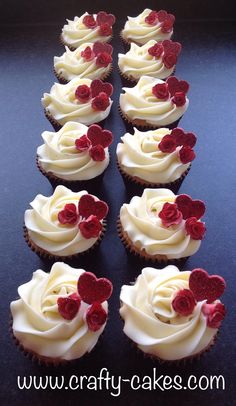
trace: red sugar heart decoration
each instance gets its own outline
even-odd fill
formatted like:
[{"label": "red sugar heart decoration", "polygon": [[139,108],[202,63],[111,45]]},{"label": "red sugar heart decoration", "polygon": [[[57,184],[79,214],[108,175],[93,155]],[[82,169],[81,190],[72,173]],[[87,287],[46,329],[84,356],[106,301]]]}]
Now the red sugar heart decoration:
[{"label": "red sugar heart decoration", "polygon": [[212,303],[222,295],[224,291],[226,286],[226,282],[221,276],[215,275],[209,275],[204,269],[198,268],[199,269],[194,269],[191,273],[189,280],[189,287],[193,293],[196,300],[198,301],[207,300],[208,303]]},{"label": "red sugar heart decoration", "polygon": [[182,214],[184,219],[186,220],[187,218],[194,217],[198,220],[204,215],[205,211],[205,205],[203,201],[199,200],[193,200],[190,196],[185,194],[182,194],[177,196],[175,202],[177,205]]},{"label": "red sugar heart decoration", "polygon": [[173,96],[174,96],[176,92],[184,92],[185,94],[187,93],[189,89],[189,85],[187,81],[182,80],[178,80],[175,76],[170,76],[166,81],[166,82],[168,85],[168,89],[172,97]]},{"label": "red sugar heart decoration", "polygon": [[114,15],[112,14],[107,14],[107,13],[103,11],[99,11],[101,12],[98,12],[96,20],[97,20],[97,24],[100,25],[107,23],[108,24],[111,26],[115,23],[116,19]]},{"label": "red sugar heart decoration", "polygon": [[192,148],[195,146],[197,139],[196,135],[193,133],[185,133],[183,129],[178,127],[176,128],[174,128],[171,132],[171,136],[173,136],[175,140],[177,146],[188,146]]},{"label": "red sugar heart decoration", "polygon": [[99,125],[95,124],[94,124],[90,126],[87,133],[87,136],[90,141],[92,145],[92,146],[101,145],[105,148],[109,146],[112,142],[113,140],[113,136],[111,131],[107,130],[103,130]]},{"label": "red sugar heart decoration", "polygon": [[91,93],[93,98],[97,96],[98,95],[102,92],[106,93],[109,98],[112,95],[113,91],[113,86],[109,83],[105,82],[107,83],[102,82],[100,79],[96,79],[92,81],[91,84],[90,89],[91,87]]},{"label": "red sugar heart decoration", "polygon": [[93,47],[93,51],[96,57],[99,53],[107,52],[109,55],[112,55],[113,51],[113,46],[107,43],[103,43],[98,41],[94,43]]},{"label": "red sugar heart decoration", "polygon": [[174,42],[170,40],[164,40],[163,42],[162,40],[162,45],[166,53],[168,52],[172,52],[178,56],[181,51],[182,47],[180,43],[178,42]]},{"label": "red sugar heart decoration", "polygon": [[84,194],[86,195],[81,196],[80,201],[79,199],[78,209],[81,216],[86,219],[91,215],[97,216],[96,217],[100,220],[101,220],[107,215],[108,211],[108,206],[105,202],[100,200],[96,200],[93,196],[89,194]]},{"label": "red sugar heart decoration", "polygon": [[113,288],[112,283],[108,279],[104,278],[98,278],[92,273],[88,272],[84,272],[79,278],[77,286],[78,292],[81,298],[85,303],[90,304],[97,302],[101,303],[108,299],[111,296]]}]

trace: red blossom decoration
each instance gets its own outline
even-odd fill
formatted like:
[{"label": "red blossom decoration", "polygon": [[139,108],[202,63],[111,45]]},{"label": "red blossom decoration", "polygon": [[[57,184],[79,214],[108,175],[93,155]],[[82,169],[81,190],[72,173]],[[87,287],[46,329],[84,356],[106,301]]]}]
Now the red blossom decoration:
[{"label": "red blossom decoration", "polygon": [[162,209],[159,213],[158,215],[161,219],[163,224],[165,227],[169,227],[176,224],[180,224],[182,220],[182,214],[178,209],[176,204],[174,203],[168,203],[168,202],[164,204]]},{"label": "red blossom decoration", "polygon": [[145,17],[145,22],[150,25],[156,25],[158,22],[158,13],[155,11],[151,11],[148,16]]},{"label": "red blossom decoration", "polygon": [[195,146],[197,139],[196,135],[193,133],[185,133],[183,129],[179,128],[176,128],[171,131],[171,134],[173,138],[174,138],[177,146],[188,146],[192,148]]},{"label": "red blossom decoration", "polygon": [[96,111],[104,111],[108,108],[110,103],[109,98],[106,93],[102,92],[92,100],[92,108]]},{"label": "red blossom decoration", "polygon": [[206,209],[205,206],[204,202],[200,200],[193,200],[190,196],[185,194],[181,194],[176,197],[175,202],[177,204],[178,208],[182,213],[183,214],[183,218],[186,219],[190,217],[195,217],[199,220],[204,214]]},{"label": "red blossom decoration", "polygon": [[178,291],[175,297],[172,302],[172,306],[174,310],[174,311],[183,316],[187,316],[191,314],[192,314],[196,304],[196,301],[192,292],[188,289],[183,289]]},{"label": "red blossom decoration", "polygon": [[174,96],[172,98],[172,102],[178,107],[182,107],[186,102],[186,97],[184,92],[176,92]]},{"label": "red blossom decoration", "polygon": [[105,52],[102,52],[98,54],[96,60],[96,65],[99,67],[106,67],[112,62],[112,58],[111,55]]},{"label": "red blossom decoration", "polygon": [[77,293],[73,293],[67,297],[60,297],[57,299],[58,311],[63,318],[67,320],[71,320],[75,317],[79,310],[81,304],[81,300]]},{"label": "red blossom decoration", "polygon": [[108,98],[109,97],[112,95],[113,91],[113,87],[110,83],[101,81],[100,79],[96,79],[91,82],[91,91],[92,97],[96,97],[98,95],[102,92],[107,94]]},{"label": "red blossom decoration", "polygon": [[225,318],[226,312],[225,306],[221,303],[211,304],[204,303],[202,307],[202,312],[207,318],[207,325],[208,327],[218,329],[221,325],[222,320]]},{"label": "red blossom decoration", "polygon": [[209,275],[204,269],[198,268],[192,271],[190,275],[189,282],[189,286],[194,295],[195,299],[198,301],[207,300],[208,303],[212,303],[221,296],[224,292],[226,285],[225,279],[218,275]]},{"label": "red blossom decoration", "polygon": [[109,299],[112,293],[113,287],[111,282],[106,278],[97,278],[93,273],[89,272],[84,272],[79,278],[77,288],[79,294],[81,298],[85,303],[90,304],[97,302],[101,303]]},{"label": "red blossom decoration", "polygon": [[79,229],[82,235],[85,239],[96,238],[99,236],[102,230],[102,225],[97,217],[93,215],[91,215],[85,220],[80,222],[79,225]]},{"label": "red blossom decoration", "polygon": [[88,46],[82,51],[81,52],[81,58],[82,56],[85,60],[86,61],[90,61],[94,59],[95,55],[95,54],[92,49]]},{"label": "red blossom decoration", "polygon": [[93,45],[93,51],[96,57],[99,53],[105,52],[109,54],[110,55],[112,55],[113,49],[112,45],[98,41],[96,41]]},{"label": "red blossom decoration", "polygon": [[109,14],[104,11],[99,11],[97,14],[97,18],[96,18],[98,26],[106,23],[111,26],[114,25],[114,24],[116,20],[115,16],[113,14]]},{"label": "red blossom decoration", "polygon": [[171,69],[175,64],[176,66],[177,61],[177,57],[175,53],[171,52],[167,52],[169,53],[165,53],[162,59],[162,60],[164,64],[167,69]]},{"label": "red blossom decoration", "polygon": [[88,135],[84,135],[79,138],[75,140],[75,146],[78,151],[81,152],[85,151],[89,149],[91,145],[91,143],[87,136]]},{"label": "red blossom decoration", "polygon": [[107,23],[105,23],[101,25],[100,24],[99,33],[102,36],[108,36],[112,35],[112,27]]},{"label": "red blossom decoration", "polygon": [[76,90],[75,92],[75,96],[81,103],[85,103],[88,102],[91,97],[91,92],[90,87],[84,84],[85,85],[79,85]]},{"label": "red blossom decoration", "polygon": [[180,150],[179,152],[179,156],[180,160],[183,164],[186,164],[193,161],[194,160],[196,156],[195,153],[191,147],[187,146],[183,146]]},{"label": "red blossom decoration", "polygon": [[93,146],[89,151],[89,154],[92,159],[97,162],[104,161],[105,159],[105,151],[102,145],[95,145],[97,146]]},{"label": "red blossom decoration", "polygon": [[87,133],[87,136],[90,141],[92,146],[101,145],[104,147],[102,148],[106,148],[112,143],[113,139],[113,135],[111,131],[107,130],[103,130],[99,125],[95,124],[94,124],[90,126]]},{"label": "red blossom decoration", "polygon": [[96,216],[99,220],[102,220],[107,215],[108,211],[108,206],[105,202],[100,200],[96,200],[95,197],[89,194],[84,194],[86,195],[82,195],[79,201],[79,202],[78,208],[80,216],[86,219],[90,216],[92,215]]},{"label": "red blossom decoration", "polygon": [[168,13],[164,10],[161,10],[157,12],[157,16],[160,23],[161,22],[165,21],[168,17]]},{"label": "red blossom decoration", "polygon": [[88,309],[86,315],[86,320],[89,330],[93,331],[94,332],[98,331],[106,322],[107,318],[107,314],[103,307],[102,307],[101,303],[93,303]]},{"label": "red blossom decoration", "polygon": [[164,50],[163,46],[161,45],[163,44],[157,43],[148,49],[148,53],[152,56],[156,58],[159,58],[162,54]]},{"label": "red blossom decoration", "polygon": [[86,15],[85,17],[84,15],[83,21],[82,21],[84,25],[88,28],[92,29],[96,27],[97,25],[97,23],[93,16],[94,15]]},{"label": "red blossom decoration", "polygon": [[159,141],[158,148],[164,153],[171,153],[176,150],[176,144],[174,138],[170,135],[166,134],[162,139],[160,143]]},{"label": "red blossom decoration", "polygon": [[205,224],[202,222],[198,221],[196,217],[191,217],[186,220],[185,225],[186,234],[191,236],[190,237],[194,240],[202,240],[204,237],[206,230]]},{"label": "red blossom decoration", "polygon": [[162,33],[170,33],[172,31],[174,22],[173,19],[168,17],[167,19],[162,22],[162,24],[161,29]]},{"label": "red blossom decoration", "polygon": [[178,92],[182,92],[185,94],[187,93],[189,89],[189,85],[187,81],[182,80],[178,80],[175,76],[170,76],[166,81],[167,85],[168,83],[168,88],[171,95],[172,96],[173,96]]},{"label": "red blossom decoration", "polygon": [[174,42],[170,40],[165,40],[161,42],[164,49],[165,54],[166,53],[170,52],[175,54],[177,57],[180,54],[182,47],[180,43],[178,42]]},{"label": "red blossom decoration", "polygon": [[73,203],[69,203],[65,205],[63,210],[61,210],[58,214],[58,221],[62,224],[64,225],[65,224],[73,225],[77,223],[79,219],[79,216],[77,212],[77,208],[75,204]]},{"label": "red blossom decoration", "polygon": [[152,92],[154,96],[161,100],[167,100],[169,98],[169,94],[168,87],[166,83],[159,83],[152,87]]}]

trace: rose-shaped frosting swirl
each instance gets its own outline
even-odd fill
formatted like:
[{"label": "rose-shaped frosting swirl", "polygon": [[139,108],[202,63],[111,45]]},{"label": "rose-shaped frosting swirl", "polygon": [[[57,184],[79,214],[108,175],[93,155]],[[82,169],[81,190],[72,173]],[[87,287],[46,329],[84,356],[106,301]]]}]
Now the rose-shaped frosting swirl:
[{"label": "rose-shaped frosting swirl", "polygon": [[67,122],[57,133],[45,131],[41,134],[44,141],[44,144],[38,147],[37,152],[39,162],[41,167],[47,172],[51,172],[56,176],[62,179],[73,181],[88,180],[100,175],[107,167],[109,163],[109,155],[108,148],[105,148],[105,159],[102,161],[94,161],[91,157],[88,150],[81,152],[78,151],[75,146],[75,141],[87,133],[88,127],[82,124],[74,122]]},{"label": "rose-shaped frosting swirl", "polygon": [[110,111],[112,104],[111,98],[109,101],[109,105],[105,111],[99,111],[93,109],[91,103],[91,99],[84,103],[79,102],[75,95],[75,92],[78,86],[82,85],[86,85],[90,87],[92,80],[85,78],[73,78],[70,82],[66,84],[62,84],[56,83],[51,87],[50,93],[44,93],[42,100],[42,104],[46,110],[60,125],[64,125],[67,121],[75,121],[83,124],[88,125],[99,122],[106,118]]},{"label": "rose-shaped frosting swirl", "polygon": [[168,227],[163,226],[162,221],[158,215],[166,202],[174,203],[176,196],[173,192],[168,189],[150,189],[146,188],[141,197],[135,196],[132,198],[129,204],[123,204],[120,211],[120,219],[123,230],[127,233],[133,244],[140,250],[144,249],[149,255],[164,255],[169,259],[174,259],[191,256],[200,248],[201,241],[191,239],[189,235],[186,234],[185,225],[185,221],[183,220],[178,224]]},{"label": "rose-shaped frosting swirl", "polygon": [[66,204],[74,203],[77,207],[80,197],[88,193],[85,191],[73,192],[69,189],[61,185],[58,185],[51,197],[46,197],[40,194],[36,196],[34,200],[30,204],[33,209],[26,210],[24,220],[30,238],[37,246],[50,253],[57,256],[70,256],[87,250],[95,244],[99,237],[86,239],[81,233],[78,224],[69,225],[63,225],[58,219],[58,213],[63,210]]},{"label": "rose-shaped frosting swirl", "polygon": [[142,120],[154,126],[161,127],[170,124],[176,121],[184,114],[188,107],[189,101],[187,97],[184,106],[177,106],[172,102],[170,97],[166,100],[159,100],[152,92],[152,88],[156,85],[165,83],[163,80],[157,79],[147,76],[142,76],[134,87],[122,89],[126,92],[120,95],[120,106],[122,111],[129,119],[133,120],[137,119]]},{"label": "rose-shaped frosting swirl", "polygon": [[[11,309],[13,320],[13,332],[15,336],[25,348],[42,356],[52,358],[63,360],[71,360],[76,359],[91,351],[105,327],[105,323],[98,331],[94,332],[89,330],[86,322],[84,316],[89,305],[82,301],[78,312],[72,320],[66,320],[59,314],[58,310],[57,299],[60,297],[66,297],[70,294],[77,292],[77,284],[79,276],[86,271],[79,269],[75,269],[64,263],[57,262],[53,265],[49,274],[41,270],[34,272],[31,280],[18,288],[19,299],[11,303]],[[107,302],[103,302],[102,305],[107,312]]]},{"label": "rose-shaped frosting swirl", "polygon": [[162,60],[162,56],[156,58],[149,54],[148,49],[156,44],[156,40],[151,40],[142,46],[139,46],[131,42],[130,50],[125,54],[118,54],[118,65],[122,73],[131,78],[137,80],[144,75],[149,76],[160,79],[165,79],[173,73],[175,66],[169,69],[166,68]]},{"label": "rose-shaped frosting swirl", "polygon": [[[112,36],[106,36],[100,35],[99,30],[100,32],[100,27],[98,26],[94,28],[89,28],[84,25],[83,20],[85,16],[89,15],[86,11],[81,17],[75,16],[73,20],[67,19],[67,24],[65,24],[62,30],[62,35],[61,33],[62,40],[65,44],[73,48],[77,48],[78,47],[86,42],[94,43],[95,41],[108,42]],[[97,15],[93,14],[94,19],[96,20]]]},{"label": "rose-shaped frosting swirl", "polygon": [[145,18],[150,14],[152,10],[146,8],[143,12],[136,17],[128,17],[128,21],[126,22],[123,30],[122,31],[122,35],[125,40],[136,43],[141,45],[145,44],[150,40],[162,41],[166,39],[170,39],[173,33],[173,29],[170,33],[163,33],[161,29],[161,23],[159,22],[155,25],[151,25],[145,22]]},{"label": "rose-shaped frosting swirl", "polygon": [[210,345],[217,331],[217,329],[207,327],[207,320],[202,311],[202,306],[205,301],[197,302],[192,313],[188,316],[182,316],[176,313],[172,306],[172,302],[177,292],[182,289],[189,289],[189,271],[182,272],[176,267],[171,265],[162,269],[144,268],[133,286],[123,286],[120,294],[121,304],[120,313],[125,322],[124,329],[125,334],[138,345],[139,348],[146,353],[154,355],[164,360],[176,360],[192,356],[202,351]]},{"label": "rose-shaped frosting swirl", "polygon": [[178,152],[180,147],[171,153],[163,153],[158,147],[159,143],[165,135],[172,132],[166,128],[161,128],[157,130],[152,130],[144,132],[138,130],[134,127],[134,135],[127,133],[120,139],[124,142],[117,145],[117,155],[119,164],[124,171],[133,177],[137,177],[148,182],[155,183],[167,183],[172,182],[181,177],[181,176],[189,167],[190,163],[186,164],[181,163]]},{"label": "rose-shaped frosting swirl", "polygon": [[67,46],[65,52],[60,57],[54,56],[54,68],[57,74],[66,80],[69,81],[77,77],[91,79],[91,80],[103,77],[108,73],[111,67],[111,63],[107,67],[97,66],[95,57],[89,61],[85,60],[81,55],[81,52],[85,50],[87,46],[92,49],[93,45],[90,41],[90,43],[84,43],[78,47],[75,51],[71,51]]}]

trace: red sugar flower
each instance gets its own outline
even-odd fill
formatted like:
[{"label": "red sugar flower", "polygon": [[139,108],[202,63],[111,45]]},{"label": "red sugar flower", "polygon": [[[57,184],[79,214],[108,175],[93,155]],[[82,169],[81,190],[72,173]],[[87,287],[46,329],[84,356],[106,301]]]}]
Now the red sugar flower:
[{"label": "red sugar flower", "polygon": [[168,17],[168,13],[164,10],[161,10],[157,12],[157,16],[160,23],[161,22],[165,21]]},{"label": "red sugar flower", "polygon": [[145,22],[150,25],[156,25],[158,22],[158,13],[155,11],[151,11],[148,16],[145,17]]},{"label": "red sugar flower", "polygon": [[182,92],[185,94],[187,93],[189,89],[189,85],[187,81],[182,80],[178,80],[175,76],[170,76],[166,81],[167,85],[168,83],[168,88],[171,95],[172,96],[173,96],[177,93],[175,92]]},{"label": "red sugar flower", "polygon": [[96,60],[96,65],[100,67],[106,67],[112,62],[112,58],[111,55],[106,52],[102,52],[98,54]]},{"label": "red sugar flower", "polygon": [[99,34],[102,36],[108,36],[112,35],[112,27],[107,23],[103,23],[105,24],[101,24],[99,30]]},{"label": "red sugar flower", "polygon": [[94,146],[90,149],[89,154],[93,160],[97,162],[105,160],[105,151],[103,147],[104,146],[97,144],[99,145]]},{"label": "red sugar flower", "polygon": [[180,150],[179,152],[179,156],[180,160],[183,164],[186,164],[194,160],[196,156],[195,153],[191,147],[187,146],[183,146]]},{"label": "red sugar flower", "polygon": [[186,218],[185,227],[186,233],[188,236],[189,234],[191,238],[195,240],[202,240],[205,234],[206,230],[205,224],[202,222],[198,221],[196,217],[191,217],[187,219]]},{"label": "red sugar flower", "polygon": [[169,33],[171,32],[173,27],[173,23],[172,19],[169,18],[164,21],[162,23],[161,29],[162,33]]},{"label": "red sugar flower", "polygon": [[163,46],[161,45],[163,44],[157,43],[156,44],[148,49],[148,53],[152,56],[156,58],[159,58],[163,52],[164,50]]},{"label": "red sugar flower", "polygon": [[104,111],[108,108],[110,103],[109,98],[106,93],[102,92],[92,100],[92,108],[97,111]]},{"label": "red sugar flower", "polygon": [[75,140],[75,146],[78,151],[81,152],[88,150],[90,148],[91,144],[90,140],[88,139],[87,135],[84,135],[82,136],[78,139]]},{"label": "red sugar flower", "polygon": [[153,95],[159,99],[163,100],[167,100],[169,97],[168,85],[166,83],[162,83],[160,84],[156,84],[152,89],[152,91]]},{"label": "red sugar flower", "polygon": [[75,204],[71,203],[69,203],[65,205],[63,210],[61,210],[58,214],[58,221],[62,224],[68,224],[73,225],[77,223],[79,219],[79,216],[77,212],[77,208]]},{"label": "red sugar flower", "polygon": [[79,85],[76,90],[75,93],[75,97],[82,103],[87,103],[91,96],[91,92],[90,87],[84,84],[85,85]]},{"label": "red sugar flower", "polygon": [[183,316],[187,316],[191,314],[192,314],[193,311],[196,304],[196,301],[192,292],[188,289],[183,289],[178,291],[175,297],[172,302],[172,306],[175,312],[176,312]]},{"label": "red sugar flower", "polygon": [[225,306],[221,303],[211,304],[204,303],[202,307],[202,311],[205,316],[207,316],[207,326],[211,328],[219,328],[223,319],[225,318],[226,312]]},{"label": "red sugar flower", "polygon": [[174,138],[170,135],[168,135],[168,134],[164,136],[161,141],[158,145],[158,148],[164,153],[170,153],[176,150],[176,144]]},{"label": "red sugar flower", "polygon": [[97,23],[93,16],[94,15],[86,15],[83,19],[83,21],[82,21],[84,25],[88,28],[91,28],[92,29],[96,27],[97,25]]},{"label": "red sugar flower", "polygon": [[79,310],[81,302],[81,300],[77,293],[74,293],[67,297],[60,297],[57,299],[58,311],[63,318],[67,320],[71,320],[75,317]]},{"label": "red sugar flower", "polygon": [[79,228],[81,233],[84,238],[88,239],[93,238],[97,238],[102,230],[102,225],[96,216],[92,215],[90,215],[87,219],[79,223]]},{"label": "red sugar flower", "polygon": [[179,128],[176,128],[172,130],[171,134],[174,138],[177,146],[188,146],[192,148],[195,146],[197,139],[196,135],[193,133],[185,133],[183,129]]},{"label": "red sugar flower", "polygon": [[90,330],[94,332],[98,331],[105,323],[107,319],[107,314],[103,307],[102,307],[101,303],[97,302],[94,302],[88,309],[86,315],[86,321],[88,325],[89,330]]},{"label": "red sugar flower", "polygon": [[81,57],[83,57],[86,61],[90,61],[94,59],[95,55],[92,49],[88,46],[82,51],[81,52]]},{"label": "red sugar flower", "polygon": [[164,64],[167,69],[169,69],[173,67],[177,62],[177,58],[176,54],[172,52],[167,52],[169,53],[165,53],[162,59]]},{"label": "red sugar flower", "polygon": [[184,92],[176,92],[174,96],[172,97],[172,101],[177,107],[181,107],[186,103],[186,99],[185,94]]},{"label": "red sugar flower", "polygon": [[167,227],[177,224],[180,224],[182,220],[182,214],[178,209],[176,204],[174,203],[168,203],[168,202],[164,204],[162,209],[159,213],[158,215],[161,219],[164,226]]}]

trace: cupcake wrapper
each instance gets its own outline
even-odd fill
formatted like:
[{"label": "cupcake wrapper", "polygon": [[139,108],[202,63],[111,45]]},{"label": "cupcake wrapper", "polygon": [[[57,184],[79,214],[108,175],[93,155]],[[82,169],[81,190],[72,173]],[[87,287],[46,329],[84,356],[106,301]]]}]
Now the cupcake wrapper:
[{"label": "cupcake wrapper", "polygon": [[[123,80],[122,82],[123,86],[130,85],[130,84],[133,85],[137,84],[139,80],[141,77],[137,79],[131,76],[127,75],[120,70],[120,67],[119,70],[118,68],[119,72],[119,73],[121,77]],[[160,79],[165,81],[168,77],[174,75],[176,70],[175,68],[174,70],[171,74],[171,75],[168,76],[164,79]],[[147,75],[150,76],[152,75]]]},{"label": "cupcake wrapper", "polygon": [[[66,46],[72,51],[76,50],[77,48],[72,46],[64,41],[63,36],[62,38],[62,33],[59,38],[59,43],[64,46]],[[112,34],[110,38],[106,41],[104,42],[109,43],[112,41],[114,35]],[[103,42],[105,41],[100,41]]]},{"label": "cupcake wrapper", "polygon": [[61,129],[62,127],[62,125],[53,118],[49,112],[45,109],[44,108],[44,113],[46,117],[49,121],[53,127],[55,131],[57,131]]},{"label": "cupcake wrapper", "polygon": [[[70,83],[68,82],[70,81],[66,79],[61,75],[56,72],[55,67],[53,70],[54,74],[56,77],[59,83],[64,84]],[[112,72],[113,68],[112,63],[109,69],[109,70],[99,77],[95,78],[98,79],[103,80],[103,81],[108,79]]]},{"label": "cupcake wrapper", "polygon": [[103,220],[103,227],[99,237],[92,247],[91,247],[85,251],[76,254],[65,256],[59,256],[49,253],[51,252],[46,251],[35,244],[30,238],[27,227],[24,224],[23,227],[24,239],[31,250],[37,254],[40,258],[44,259],[60,261],[72,260],[91,253],[91,251],[98,247],[102,240],[106,231],[106,222],[107,221]]},{"label": "cupcake wrapper", "polygon": [[147,253],[145,249],[140,249],[136,248],[130,239],[128,235],[124,230],[120,221],[119,217],[117,223],[117,228],[118,234],[121,240],[125,247],[131,254],[138,255],[139,257],[144,259],[148,261],[156,262],[162,264],[173,264],[180,265],[184,263],[189,257],[185,257],[177,259],[170,259],[165,255],[158,254],[154,255],[151,255]]}]

